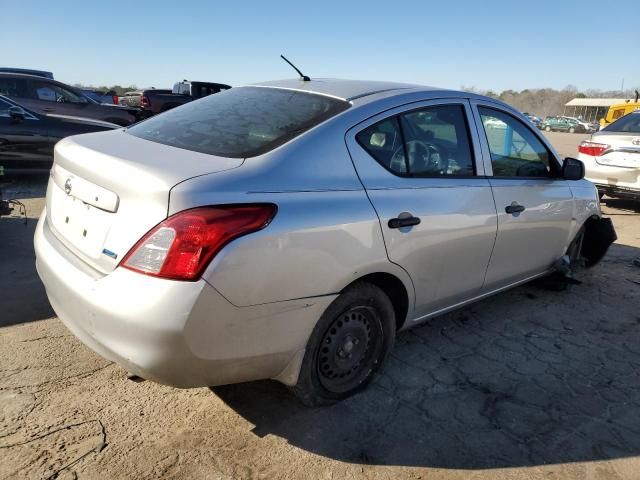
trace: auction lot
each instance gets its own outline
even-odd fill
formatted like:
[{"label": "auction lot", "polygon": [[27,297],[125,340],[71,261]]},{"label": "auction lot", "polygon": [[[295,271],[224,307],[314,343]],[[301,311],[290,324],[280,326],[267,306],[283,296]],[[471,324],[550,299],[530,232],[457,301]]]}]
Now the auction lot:
[{"label": "auction lot", "polygon": [[[127,380],[125,370],[98,357],[72,336],[52,312],[35,271],[32,242],[36,219],[44,205],[44,179],[21,179],[2,188],[6,198],[20,198],[27,207],[27,222],[17,215],[0,219],[0,440],[0,478],[118,478],[269,479],[273,478],[494,479],[640,479],[640,267],[633,263],[640,255],[640,203],[604,198],[603,211],[613,219],[619,239],[599,266],[576,275],[582,283],[560,292],[543,289],[539,284],[526,285],[446,315],[400,335],[387,367],[367,391],[329,408],[311,409],[304,407],[277,382],[262,382],[209,389],[179,390],[149,382],[137,383]],[[562,155],[575,155],[576,145],[588,135],[552,133],[547,135]]]}]

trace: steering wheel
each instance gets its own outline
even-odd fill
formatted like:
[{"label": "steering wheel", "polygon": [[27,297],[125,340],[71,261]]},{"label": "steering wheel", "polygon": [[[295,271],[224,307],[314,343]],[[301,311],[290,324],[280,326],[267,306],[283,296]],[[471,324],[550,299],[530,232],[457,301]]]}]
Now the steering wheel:
[{"label": "steering wheel", "polygon": [[[420,173],[445,174],[448,170],[449,158],[445,149],[441,146],[416,140],[412,140],[406,143],[407,152],[409,157],[409,164],[411,169]],[[390,168],[395,171],[406,173],[406,167],[404,157],[404,147],[397,148],[392,157],[390,163]]]}]

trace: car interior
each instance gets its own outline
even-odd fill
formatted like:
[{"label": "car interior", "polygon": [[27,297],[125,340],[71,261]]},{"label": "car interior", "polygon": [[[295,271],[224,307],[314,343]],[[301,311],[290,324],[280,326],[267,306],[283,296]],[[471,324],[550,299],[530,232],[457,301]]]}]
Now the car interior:
[{"label": "car interior", "polygon": [[445,105],[410,112],[384,120],[360,132],[356,137],[361,146],[371,154],[381,165],[395,174],[426,177],[452,175],[474,175],[474,170],[470,142],[463,107],[459,105]]}]

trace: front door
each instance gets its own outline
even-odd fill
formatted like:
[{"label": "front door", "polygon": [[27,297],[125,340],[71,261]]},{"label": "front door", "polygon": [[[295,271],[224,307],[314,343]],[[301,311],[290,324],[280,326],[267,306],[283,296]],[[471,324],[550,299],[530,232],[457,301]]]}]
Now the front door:
[{"label": "front door", "polygon": [[25,119],[12,119],[9,113],[9,108],[13,105],[0,99],[0,180],[2,174],[18,174],[36,171],[46,172],[50,169],[53,157],[53,143],[47,134],[47,129],[44,123],[36,117],[25,111]]},{"label": "front door", "polygon": [[415,288],[415,320],[474,297],[480,292],[495,239],[497,228],[496,212],[490,185],[484,174],[477,136],[471,134],[470,105],[465,98],[425,102],[398,108],[376,116],[351,129],[347,134],[347,144],[356,169],[380,221],[389,259],[409,272]]},{"label": "front door", "polygon": [[43,79],[29,81],[29,91],[31,99],[24,104],[29,107],[41,110],[42,112],[63,115],[92,118],[96,116],[93,111],[93,105],[85,98],[68,89],[61,86],[55,83]]},{"label": "front door", "polygon": [[476,117],[485,135],[481,137],[485,159],[485,166],[492,188],[498,216],[498,231],[495,246],[486,276],[485,290],[489,291],[533,276],[549,270],[564,253],[569,239],[573,215],[572,193],[567,183],[561,176],[561,164],[539,135],[524,122],[497,106],[489,103],[473,102]]}]

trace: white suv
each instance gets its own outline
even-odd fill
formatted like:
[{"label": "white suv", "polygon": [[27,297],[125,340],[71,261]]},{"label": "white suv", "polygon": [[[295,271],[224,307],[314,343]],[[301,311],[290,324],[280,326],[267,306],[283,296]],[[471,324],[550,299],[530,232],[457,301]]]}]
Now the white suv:
[{"label": "white suv", "polygon": [[640,199],[640,110],[622,117],[602,130],[593,134],[590,140],[582,142],[579,147],[579,159],[584,163],[586,171],[585,177],[596,184],[601,197],[604,193],[610,196]]}]

